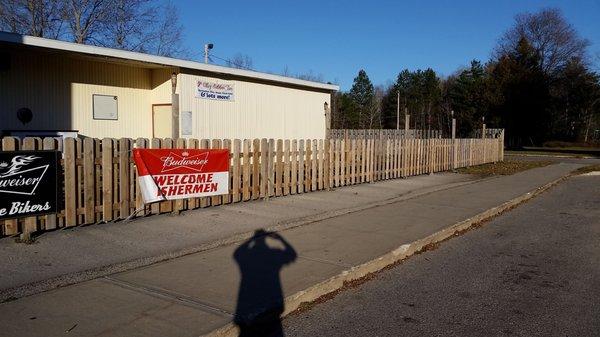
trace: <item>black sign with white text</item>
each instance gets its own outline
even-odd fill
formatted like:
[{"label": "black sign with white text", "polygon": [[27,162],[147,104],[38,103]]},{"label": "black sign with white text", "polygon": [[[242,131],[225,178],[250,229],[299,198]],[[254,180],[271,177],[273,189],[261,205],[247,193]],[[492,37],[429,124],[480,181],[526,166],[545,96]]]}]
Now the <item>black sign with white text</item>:
[{"label": "black sign with white text", "polygon": [[53,213],[57,212],[57,183],[58,151],[11,151],[9,152],[0,152],[0,219],[7,219]]}]

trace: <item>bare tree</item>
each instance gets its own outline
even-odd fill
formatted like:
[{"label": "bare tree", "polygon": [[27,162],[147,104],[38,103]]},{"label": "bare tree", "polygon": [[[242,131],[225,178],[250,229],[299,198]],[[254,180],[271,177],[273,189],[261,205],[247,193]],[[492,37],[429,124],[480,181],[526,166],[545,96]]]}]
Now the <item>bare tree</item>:
[{"label": "bare tree", "polygon": [[56,39],[60,37],[63,28],[62,21],[62,2],[59,0],[0,0],[0,30],[2,30],[39,37],[43,37]]},{"label": "bare tree", "polygon": [[247,55],[241,53],[237,53],[230,59],[226,61],[227,66],[234,68],[251,70],[253,66],[253,62],[251,57]]},{"label": "bare tree", "polygon": [[107,20],[111,7],[113,3],[107,0],[68,0],[63,12],[63,17],[69,28],[71,37],[74,42],[82,44],[98,44],[102,45],[102,36],[101,31]]},{"label": "bare tree", "polygon": [[316,74],[311,70],[310,70],[307,72],[298,74],[298,75],[294,76],[299,79],[304,80],[316,82],[324,82],[324,79],[322,74]]},{"label": "bare tree", "polygon": [[292,77],[303,80],[324,83],[324,78],[323,74],[317,74],[310,70],[306,72],[295,74],[293,74],[288,65],[285,65],[284,68],[280,74],[279,72],[280,75],[288,77]]},{"label": "bare tree", "polygon": [[163,56],[186,58],[189,56],[189,52],[186,48],[182,46],[183,31],[183,27],[180,23],[179,14],[176,6],[172,2],[168,2],[162,6],[159,6],[157,10],[162,14],[153,27],[152,32],[151,44],[147,48],[147,52],[158,55]]},{"label": "bare tree", "polygon": [[586,51],[589,43],[586,39],[580,38],[573,26],[568,23],[559,9],[553,8],[548,8],[536,13],[530,13],[520,14],[515,17],[515,26],[506,32],[501,38],[494,52],[496,58],[512,53],[517,47],[522,38],[525,38],[535,51],[540,58],[542,70],[547,74],[555,74],[565,67],[568,62],[574,58],[578,58],[584,60],[586,57]]},{"label": "bare tree", "polygon": [[58,39],[64,39],[83,44],[90,44],[167,56],[187,57],[188,53],[182,46],[182,34],[183,28],[179,21],[179,14],[174,4],[169,1],[165,3],[158,0],[0,0],[0,29],[21,34]]},{"label": "bare tree", "polygon": [[105,19],[98,23],[102,25],[101,30],[102,38],[100,42],[103,46],[134,51],[146,52],[146,46],[152,41],[148,37],[152,33],[148,31],[148,27],[152,27],[158,15],[155,7],[151,6],[151,0],[112,0],[110,7],[106,10],[109,12]]},{"label": "bare tree", "polygon": [[384,87],[380,85],[374,87],[374,94],[373,98],[365,109],[365,113],[362,117],[364,120],[364,125],[369,129],[377,129],[381,128],[381,118],[382,104],[384,96],[386,91]]}]

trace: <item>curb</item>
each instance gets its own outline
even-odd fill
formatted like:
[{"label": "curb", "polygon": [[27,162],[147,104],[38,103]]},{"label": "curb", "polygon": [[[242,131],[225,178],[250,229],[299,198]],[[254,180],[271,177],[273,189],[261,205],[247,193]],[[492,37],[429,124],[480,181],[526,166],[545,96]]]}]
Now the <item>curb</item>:
[{"label": "curb", "polygon": [[505,156],[511,156],[532,157],[537,157],[556,158],[579,159],[598,159],[598,157],[586,155],[580,155],[582,156],[574,155],[570,155],[560,154],[558,151],[559,154],[555,155],[551,154],[529,154],[509,153],[505,153]]},{"label": "curb", "polygon": [[[150,257],[146,257],[124,262],[61,275],[54,277],[5,289],[0,289],[0,303],[10,301],[44,292],[50,290],[83,282],[117,273],[139,268],[185,256],[245,241],[255,235],[253,230],[210,242]],[[427,188],[418,192],[411,191],[389,198],[363,205],[335,210],[290,220],[265,228],[265,230],[277,232],[302,226],[343,215],[407,200],[463,186],[498,178],[498,176],[453,183],[436,187]]]},{"label": "curb", "polygon": [[[344,271],[337,275],[285,298],[284,303],[285,309],[281,316],[281,319],[297,310],[301,310],[303,306],[338,291],[351,282],[358,281],[415,255],[426,250],[430,247],[459,235],[473,228],[477,225],[517,206],[531,199],[572,176],[571,172],[536,189],[476,215],[470,218],[454,224],[424,238],[400,246],[394,250],[377,258]],[[238,336],[239,332],[237,325],[231,322],[226,325],[202,336],[212,337],[230,337]]]}]

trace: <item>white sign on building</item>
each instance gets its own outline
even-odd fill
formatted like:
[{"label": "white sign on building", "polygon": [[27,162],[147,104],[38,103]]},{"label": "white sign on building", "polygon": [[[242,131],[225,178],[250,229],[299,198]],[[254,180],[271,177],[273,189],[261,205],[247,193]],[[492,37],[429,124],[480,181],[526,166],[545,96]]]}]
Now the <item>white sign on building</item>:
[{"label": "white sign on building", "polygon": [[197,98],[210,99],[214,100],[229,101],[234,101],[234,84],[230,83],[220,83],[201,80],[197,80],[196,96]]}]

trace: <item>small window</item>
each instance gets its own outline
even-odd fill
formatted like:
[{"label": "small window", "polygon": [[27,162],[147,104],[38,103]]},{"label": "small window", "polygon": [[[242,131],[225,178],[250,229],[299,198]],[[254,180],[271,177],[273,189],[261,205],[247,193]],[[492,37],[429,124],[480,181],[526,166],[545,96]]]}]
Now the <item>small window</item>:
[{"label": "small window", "polygon": [[118,120],[118,101],[117,96],[109,95],[105,95],[93,94],[93,119],[100,120]]}]

